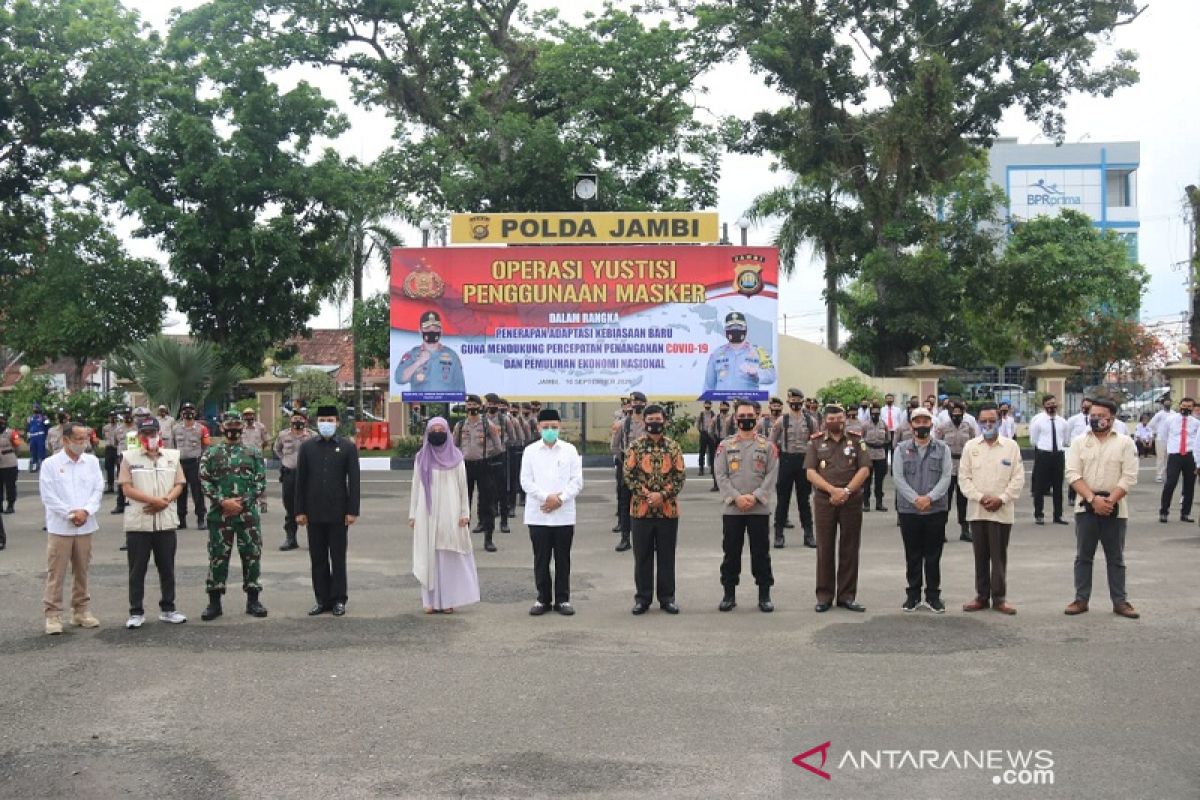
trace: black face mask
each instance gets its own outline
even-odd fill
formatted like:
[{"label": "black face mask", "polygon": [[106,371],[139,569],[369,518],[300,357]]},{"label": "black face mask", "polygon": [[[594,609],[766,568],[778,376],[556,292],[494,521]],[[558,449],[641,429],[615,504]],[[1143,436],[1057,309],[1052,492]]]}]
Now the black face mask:
[{"label": "black face mask", "polygon": [[182,417],[186,420],[191,420],[195,418],[194,412],[187,411],[182,413]]},{"label": "black face mask", "polygon": [[437,343],[441,337],[441,333],[429,331],[422,334],[422,337],[425,342],[430,344]]},{"label": "black face mask", "polygon": [[225,432],[225,436],[229,441],[234,442],[238,441],[242,435],[242,431],[239,429],[227,429]]},{"label": "black face mask", "polygon": [[480,409],[477,407],[468,407],[467,410],[468,415],[475,416],[479,414]]},{"label": "black face mask", "polygon": [[443,431],[433,431],[428,434],[427,438],[430,444],[434,446],[441,446],[446,443],[448,436],[447,432]]},{"label": "black face mask", "polygon": [[1193,413],[1191,408],[1181,408],[1179,413],[1183,416],[1189,416]]},{"label": "black face mask", "polygon": [[654,435],[662,434],[665,429],[665,422],[647,422],[645,426],[647,433]]},{"label": "black face mask", "polygon": [[875,411],[870,413],[870,419],[874,422],[878,422],[880,418],[880,413]]},{"label": "black face mask", "polygon": [[799,402],[789,403],[789,408],[794,411],[797,411],[801,410],[803,404]]},{"label": "black face mask", "polygon": [[1089,425],[1091,430],[1098,433],[1106,431],[1111,428],[1111,421],[1106,419],[1102,420],[1098,418],[1089,418]]},{"label": "black face mask", "polygon": [[951,421],[957,426],[963,421],[963,414],[951,414],[950,417]]},{"label": "black face mask", "polygon": [[490,414],[495,414],[498,412],[498,408],[494,406],[488,406],[487,409],[487,413]]},{"label": "black face mask", "polygon": [[738,428],[743,431],[753,431],[757,426],[757,419],[743,419],[739,418],[737,421]]},{"label": "black face mask", "polygon": [[746,337],[746,332],[744,331],[735,330],[726,332],[727,339],[732,343],[741,343],[745,341]]},{"label": "black face mask", "polygon": [[778,407],[773,407],[770,412],[772,417],[779,417],[782,413],[782,409]]},{"label": "black face mask", "polygon": [[931,427],[922,426],[918,427],[913,427],[914,436],[919,439],[925,439],[929,437],[931,431]]}]

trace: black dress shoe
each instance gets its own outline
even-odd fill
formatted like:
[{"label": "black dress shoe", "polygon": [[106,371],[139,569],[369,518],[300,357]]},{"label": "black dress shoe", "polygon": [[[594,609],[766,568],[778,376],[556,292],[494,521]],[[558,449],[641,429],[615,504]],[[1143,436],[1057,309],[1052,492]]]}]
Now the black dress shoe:
[{"label": "black dress shoe", "polygon": [[820,613],[825,613],[831,609],[831,604],[827,602],[818,602],[814,608],[815,612]]},{"label": "black dress shoe", "polygon": [[539,601],[534,603],[529,610],[529,614],[532,616],[540,616],[546,613],[547,609],[547,606]]},{"label": "black dress shoe", "polygon": [[869,504],[864,504],[863,509],[863,513],[867,513],[871,512],[871,508]]},{"label": "black dress shoe", "polygon": [[299,546],[297,542],[293,540],[288,540],[278,548],[282,551],[288,551],[298,549]]},{"label": "black dress shoe", "polygon": [[718,606],[719,611],[726,612],[730,611],[737,606],[734,594],[726,594]]},{"label": "black dress shoe", "polygon": [[485,529],[482,523],[478,523],[472,530],[472,533],[482,533]]},{"label": "black dress shoe", "polygon": [[1160,513],[1159,518],[1160,523],[1169,523],[1169,518],[1168,514]]},{"label": "black dress shoe", "polygon": [[621,532],[621,528],[620,524],[617,524],[612,527],[611,532],[616,533],[617,533]]},{"label": "black dress shoe", "polygon": [[884,512],[888,511],[888,507],[882,504],[882,502],[877,502],[875,507],[877,511]]},{"label": "black dress shoe", "polygon": [[646,613],[649,609],[649,605],[645,603],[639,602],[632,607],[631,613],[634,615],[642,615]]},{"label": "black dress shoe", "polygon": [[865,607],[854,601],[844,601],[846,602],[838,601],[837,606],[844,609],[856,612],[865,612]]},{"label": "black dress shoe", "polygon": [[1065,520],[1060,517],[1053,518],[1053,523],[1059,525],[1068,525],[1069,523]]},{"label": "black dress shoe", "polygon": [[319,603],[315,605],[307,612],[308,616],[316,616],[324,613],[330,610],[328,607],[323,604]]},{"label": "black dress shoe", "polygon": [[783,527],[788,529],[792,529],[795,527],[793,523],[789,520],[785,520]]},{"label": "black dress shoe", "polygon": [[1189,523],[1193,523],[1195,520],[1191,517],[1187,515],[1181,515],[1180,518],[1181,522]]},{"label": "black dress shoe", "polygon": [[497,552],[497,547],[490,538],[485,541],[484,546],[485,551],[490,552]]},{"label": "black dress shoe", "polygon": [[207,525],[202,521],[198,522],[196,526],[196,530],[207,530]]},{"label": "black dress shoe", "polygon": [[675,602],[672,601],[660,604],[661,610],[669,614],[675,615],[680,613],[680,607]]},{"label": "black dress shoe", "polygon": [[125,509],[121,508],[114,508],[110,513],[110,514],[115,515],[123,514]]},{"label": "black dress shoe", "polygon": [[708,491],[713,492],[717,492],[719,491],[719,487],[715,485]]},{"label": "black dress shoe", "polygon": [[623,552],[631,549],[631,543],[628,536],[622,536],[621,540],[615,548],[614,548],[616,552]]},{"label": "black dress shoe", "polygon": [[332,612],[333,616],[343,616],[346,612],[346,608],[345,604],[340,602],[333,603]]},{"label": "black dress shoe", "polygon": [[560,615],[567,616],[573,616],[576,612],[572,605],[568,602],[556,604],[555,609]]},{"label": "black dress shoe", "polygon": [[786,545],[785,538],[782,531],[776,531],[774,538],[774,548],[779,549],[783,549]]},{"label": "black dress shoe", "polygon": [[803,543],[805,547],[812,549],[816,549],[817,545],[814,537],[806,536]]},{"label": "black dress shoe", "polygon": [[1041,525],[1045,525],[1045,522],[1044,517],[1035,517],[1035,524],[1041,526]]},{"label": "black dress shoe", "polygon": [[760,596],[758,607],[761,612],[768,613],[775,611],[773,603],[769,596]]},{"label": "black dress shoe", "polygon": [[511,531],[509,526],[506,522],[501,524],[500,529],[501,533],[510,533]]}]

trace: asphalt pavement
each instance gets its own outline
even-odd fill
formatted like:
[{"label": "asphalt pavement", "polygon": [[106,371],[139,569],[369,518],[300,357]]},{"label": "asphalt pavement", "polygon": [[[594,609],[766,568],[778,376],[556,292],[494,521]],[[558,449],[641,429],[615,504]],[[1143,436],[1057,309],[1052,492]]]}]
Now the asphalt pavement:
[{"label": "asphalt pavement", "polygon": [[[364,473],[362,518],[351,530],[349,614],[307,618],[312,601],[307,550],[280,552],[282,507],[274,474],[262,562],[266,620],[245,616],[237,588],[226,596],[226,616],[204,623],[205,532],[181,531],[177,565],[179,609],[191,618],[184,626],[161,625],[153,612],[142,630],[127,631],[126,569],[119,523],[106,496],[91,571],[92,609],[103,625],[50,638],[41,632],[45,542],[34,476],[22,475],[16,514],[5,516],[9,548],[0,554],[0,793],[3,798],[507,798],[724,798],[749,797],[976,798],[1200,798],[1200,528],[1177,521],[1157,522],[1159,484],[1144,461],[1127,538],[1128,589],[1143,618],[1134,622],[1111,614],[1102,555],[1097,554],[1092,612],[1072,619],[1061,612],[1072,598],[1073,528],[1033,525],[1029,491],[1021,502],[1010,548],[1009,595],[1017,616],[959,610],[973,595],[973,553],[952,524],[941,567],[947,614],[902,613],[905,564],[894,512],[866,514],[858,598],[868,611],[813,613],[814,551],[800,546],[797,526],[784,550],[773,550],[775,613],[758,612],[746,553],[738,609],[719,613],[720,507],[709,478],[688,471],[677,561],[679,617],[657,610],[633,617],[632,554],[614,552],[614,485],[611,470],[587,469],[572,557],[575,617],[527,615],[534,594],[529,537],[518,520],[492,555],[475,539],[483,602],[450,615],[424,616],[410,568],[409,472]],[[146,608],[153,610],[159,591],[153,567],[147,579]],[[235,555],[229,580],[236,588],[241,572]]]}]

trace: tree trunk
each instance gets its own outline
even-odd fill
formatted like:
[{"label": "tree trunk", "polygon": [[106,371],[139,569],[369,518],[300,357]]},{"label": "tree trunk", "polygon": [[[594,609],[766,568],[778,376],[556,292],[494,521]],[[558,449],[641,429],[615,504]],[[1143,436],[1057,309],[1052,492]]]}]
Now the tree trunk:
[{"label": "tree trunk", "polygon": [[361,421],[363,417],[363,400],[364,402],[362,360],[357,332],[353,327],[353,322],[361,317],[363,300],[363,262],[362,258],[356,258],[353,267],[352,335],[353,353],[353,376],[356,419]]},{"label": "tree trunk", "polygon": [[826,300],[826,335],[827,347],[830,351],[837,352],[839,346],[838,337],[838,309],[836,296],[837,286],[836,253],[831,242],[825,241],[824,246],[826,286],[825,290]]}]

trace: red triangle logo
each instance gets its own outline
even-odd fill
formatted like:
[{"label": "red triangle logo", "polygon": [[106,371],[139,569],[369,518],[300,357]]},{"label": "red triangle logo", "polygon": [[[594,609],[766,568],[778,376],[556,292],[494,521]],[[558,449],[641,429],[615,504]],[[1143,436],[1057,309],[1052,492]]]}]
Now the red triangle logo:
[{"label": "red triangle logo", "polygon": [[[826,742],[796,756],[792,759],[792,763],[826,780],[831,780],[831,775],[823,770],[827,760],[828,750],[831,745],[831,741]],[[820,764],[820,768],[813,766],[804,760],[819,752],[821,757]]]}]

